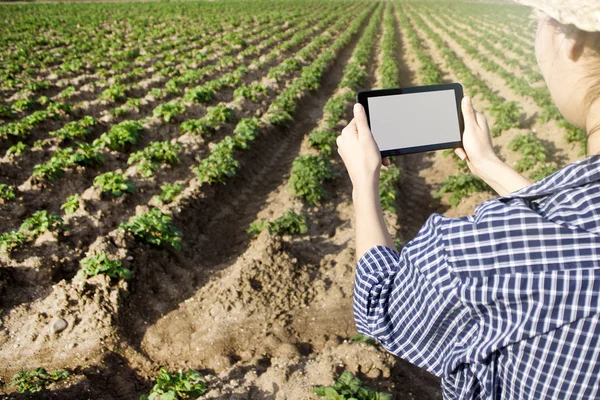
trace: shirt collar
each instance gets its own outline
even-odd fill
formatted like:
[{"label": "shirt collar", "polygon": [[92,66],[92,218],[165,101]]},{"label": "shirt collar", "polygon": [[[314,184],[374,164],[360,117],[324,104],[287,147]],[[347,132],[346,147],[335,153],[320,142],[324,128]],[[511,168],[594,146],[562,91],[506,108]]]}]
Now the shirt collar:
[{"label": "shirt collar", "polygon": [[600,154],[577,161],[566,166],[545,178],[521,189],[502,197],[498,198],[498,200],[518,198],[531,198],[542,197],[566,189],[582,186],[594,182],[600,181]]}]

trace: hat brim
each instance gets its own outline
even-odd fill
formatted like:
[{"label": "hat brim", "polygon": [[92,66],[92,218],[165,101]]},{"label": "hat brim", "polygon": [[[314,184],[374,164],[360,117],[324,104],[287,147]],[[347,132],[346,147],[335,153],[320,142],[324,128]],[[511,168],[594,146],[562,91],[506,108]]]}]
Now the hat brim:
[{"label": "hat brim", "polygon": [[539,9],[561,23],[567,25],[572,24],[582,30],[592,32],[600,31],[600,1],[596,0],[513,0],[517,3]]}]

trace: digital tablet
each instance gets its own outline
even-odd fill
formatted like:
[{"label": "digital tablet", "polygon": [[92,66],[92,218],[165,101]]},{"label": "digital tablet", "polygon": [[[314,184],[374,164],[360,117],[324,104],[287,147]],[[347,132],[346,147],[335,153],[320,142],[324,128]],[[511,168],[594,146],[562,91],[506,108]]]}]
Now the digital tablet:
[{"label": "digital tablet", "polygon": [[461,100],[463,96],[463,89],[460,83],[445,84],[402,88],[397,88],[363,91],[357,92],[357,101],[363,105],[371,131],[378,146],[382,157],[387,156],[451,148],[462,146],[462,134],[464,130],[464,123],[461,108]]}]

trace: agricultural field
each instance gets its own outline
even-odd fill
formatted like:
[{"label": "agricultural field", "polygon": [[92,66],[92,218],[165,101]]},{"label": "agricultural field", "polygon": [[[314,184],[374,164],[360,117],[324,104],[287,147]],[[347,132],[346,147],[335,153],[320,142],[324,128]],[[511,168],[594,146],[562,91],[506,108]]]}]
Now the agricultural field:
[{"label": "agricultural field", "polygon": [[[223,0],[218,2],[0,4],[0,333],[0,397],[9,398],[88,399],[189,398],[226,399],[318,399],[334,390],[349,398],[359,379],[363,388],[358,398],[441,399],[438,378],[386,352],[378,343],[356,334],[352,304],[355,265],[353,211],[350,182],[334,140],[350,119],[356,90],[460,81],[477,109],[487,114],[498,154],[526,176],[537,181],[585,154],[585,134],[567,123],[553,104],[534,59],[534,22],[529,19],[530,9],[505,2],[360,1],[264,0],[249,2]],[[495,195],[488,186],[472,175],[453,152],[439,151],[398,157],[382,171],[380,189],[385,219],[399,249],[411,239],[432,212],[456,217],[471,214],[479,203]]]}]

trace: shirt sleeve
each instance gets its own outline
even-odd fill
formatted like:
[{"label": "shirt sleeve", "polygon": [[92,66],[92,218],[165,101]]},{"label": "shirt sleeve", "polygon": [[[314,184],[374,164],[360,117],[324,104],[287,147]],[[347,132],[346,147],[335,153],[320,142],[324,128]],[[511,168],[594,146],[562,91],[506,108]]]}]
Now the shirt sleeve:
[{"label": "shirt sleeve", "polygon": [[453,357],[476,331],[476,327],[470,323],[469,310],[463,306],[457,294],[457,283],[447,271],[446,256],[441,237],[441,226],[445,217],[435,214],[430,217],[416,237],[403,248],[401,253],[382,245],[373,246],[359,260],[356,272],[353,308],[357,330],[362,334],[376,339],[390,352],[440,377],[449,374],[454,367]]}]

